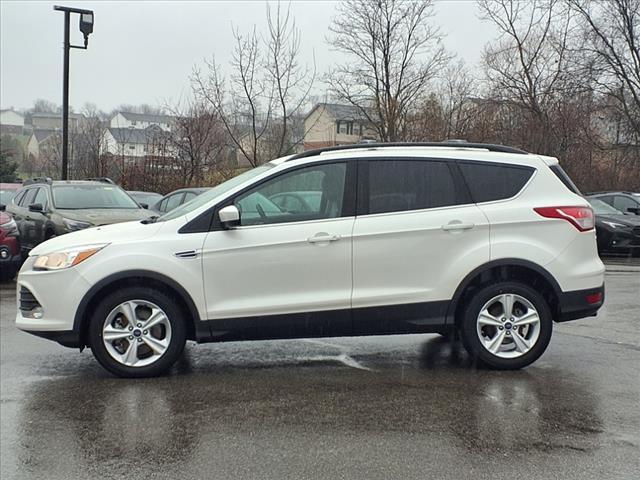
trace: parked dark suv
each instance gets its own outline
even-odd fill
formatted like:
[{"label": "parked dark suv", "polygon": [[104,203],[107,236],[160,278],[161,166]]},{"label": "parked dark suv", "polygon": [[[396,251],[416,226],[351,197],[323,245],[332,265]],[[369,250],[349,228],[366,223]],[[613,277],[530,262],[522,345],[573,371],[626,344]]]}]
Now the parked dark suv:
[{"label": "parked dark suv", "polygon": [[6,208],[13,216],[18,226],[22,249],[29,250],[44,241],[55,236],[95,226],[149,218],[149,213],[139,205],[120,187],[108,181],[53,181],[48,178],[39,178],[25,181],[23,189],[18,192]]},{"label": "parked dark suv", "polygon": [[612,191],[610,192],[599,192],[588,194],[586,196],[590,199],[595,198],[607,204],[624,213],[632,213],[636,215],[640,215],[640,193],[634,192]]}]

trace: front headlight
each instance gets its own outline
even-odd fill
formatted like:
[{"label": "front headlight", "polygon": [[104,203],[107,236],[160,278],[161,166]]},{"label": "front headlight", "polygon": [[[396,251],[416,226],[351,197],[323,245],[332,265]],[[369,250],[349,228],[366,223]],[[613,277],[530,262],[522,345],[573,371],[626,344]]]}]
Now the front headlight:
[{"label": "front headlight", "polygon": [[4,224],[0,225],[0,228],[4,229],[6,232],[6,236],[16,236],[18,233],[17,225],[14,219],[12,217],[11,220],[8,222]]},{"label": "front headlight", "polygon": [[623,224],[618,223],[609,221],[604,221],[603,219],[603,223],[609,226],[614,229],[621,228],[626,228],[627,226]]},{"label": "front headlight", "polygon": [[102,244],[98,245],[88,245],[61,251],[54,252],[44,255],[37,256],[33,265],[33,270],[56,270],[65,269],[76,265],[87,259],[105,247],[107,244]]},{"label": "front headlight", "polygon": [[92,226],[92,224],[88,222],[84,222],[65,218],[62,218],[63,222],[67,228],[67,229],[71,231],[75,231],[84,229],[88,228]]}]

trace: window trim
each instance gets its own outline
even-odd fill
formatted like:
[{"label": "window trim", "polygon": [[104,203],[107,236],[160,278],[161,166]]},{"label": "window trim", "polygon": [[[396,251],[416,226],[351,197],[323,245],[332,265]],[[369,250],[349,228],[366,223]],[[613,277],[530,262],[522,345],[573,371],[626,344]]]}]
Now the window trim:
[{"label": "window trim", "polygon": [[311,222],[315,223],[327,221],[333,221],[346,218],[355,217],[356,195],[355,188],[357,184],[357,159],[333,159],[329,160],[309,162],[280,171],[260,180],[246,187],[221,201],[210,209],[200,215],[212,214],[210,227],[208,231],[222,231],[226,230],[219,221],[218,211],[227,206],[232,205],[237,197],[242,195],[248,191],[256,188],[265,183],[273,180],[283,175],[291,173],[298,170],[322,165],[342,163],[346,166],[342,211],[340,216],[326,219],[308,220],[267,224],[250,225],[234,227],[234,230],[242,230],[256,228],[291,225]]},{"label": "window trim", "polygon": [[[457,208],[465,206],[474,205],[473,199],[458,167],[456,159],[435,157],[397,157],[375,157],[361,158],[359,162],[358,174],[358,178],[363,180],[358,182],[358,192],[357,196],[358,200],[356,214],[357,217],[370,217],[383,216],[421,212],[434,211],[446,209]],[[455,187],[463,202],[458,204],[407,210],[399,210],[387,212],[369,213],[370,173],[369,169],[370,163],[376,161],[399,161],[416,162],[427,161],[443,163],[448,166]]]}]

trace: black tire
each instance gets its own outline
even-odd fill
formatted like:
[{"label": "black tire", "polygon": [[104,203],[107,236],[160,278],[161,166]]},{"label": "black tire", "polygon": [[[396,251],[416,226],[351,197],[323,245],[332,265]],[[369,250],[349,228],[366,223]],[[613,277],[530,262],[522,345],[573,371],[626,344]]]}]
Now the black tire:
[{"label": "black tire", "polygon": [[[551,311],[546,301],[537,291],[526,285],[516,282],[503,282],[482,288],[471,297],[463,311],[459,326],[460,334],[465,348],[475,360],[491,368],[503,370],[520,369],[534,362],[544,353],[551,339],[553,321]],[[505,358],[495,355],[486,349],[478,336],[476,328],[476,323],[481,310],[486,303],[496,296],[506,293],[520,295],[531,303],[537,311],[540,319],[540,332],[536,343],[523,355],[513,358]]]},{"label": "black tire", "polygon": [[15,277],[17,272],[17,268],[13,266],[5,266],[7,267],[2,267],[0,270],[0,282],[8,282],[12,281]]},{"label": "black tire", "polygon": [[[130,287],[115,291],[106,296],[98,305],[94,311],[90,320],[88,335],[89,344],[94,356],[102,366],[110,372],[118,376],[131,378],[152,377],[163,374],[173,365],[183,352],[186,342],[186,336],[185,315],[174,298],[166,293],[157,289],[144,287]],[[138,367],[127,366],[114,359],[107,350],[102,339],[103,325],[110,312],[119,305],[130,300],[142,300],[150,302],[161,308],[168,318],[171,328],[171,339],[168,347],[162,356],[150,365]]]}]

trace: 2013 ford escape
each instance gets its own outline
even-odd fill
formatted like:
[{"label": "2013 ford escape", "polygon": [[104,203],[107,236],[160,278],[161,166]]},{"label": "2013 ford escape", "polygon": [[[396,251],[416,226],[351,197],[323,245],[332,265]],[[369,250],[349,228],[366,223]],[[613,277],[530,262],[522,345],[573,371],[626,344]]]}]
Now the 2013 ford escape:
[{"label": "2013 ford escape", "polygon": [[432,332],[446,333],[457,330],[472,357],[497,369],[517,369],[532,363],[547,349],[554,323],[595,315],[604,300],[604,268],[597,254],[593,211],[554,159],[503,146],[452,142],[423,144],[371,144],[312,151],[278,159],[235,177],[154,221],[131,222],[88,229],[52,239],[34,248],[18,276],[18,328],[74,348],[89,346],[99,362],[109,371],[119,376],[140,377],[162,374],[177,360],[189,338],[198,342]]}]

